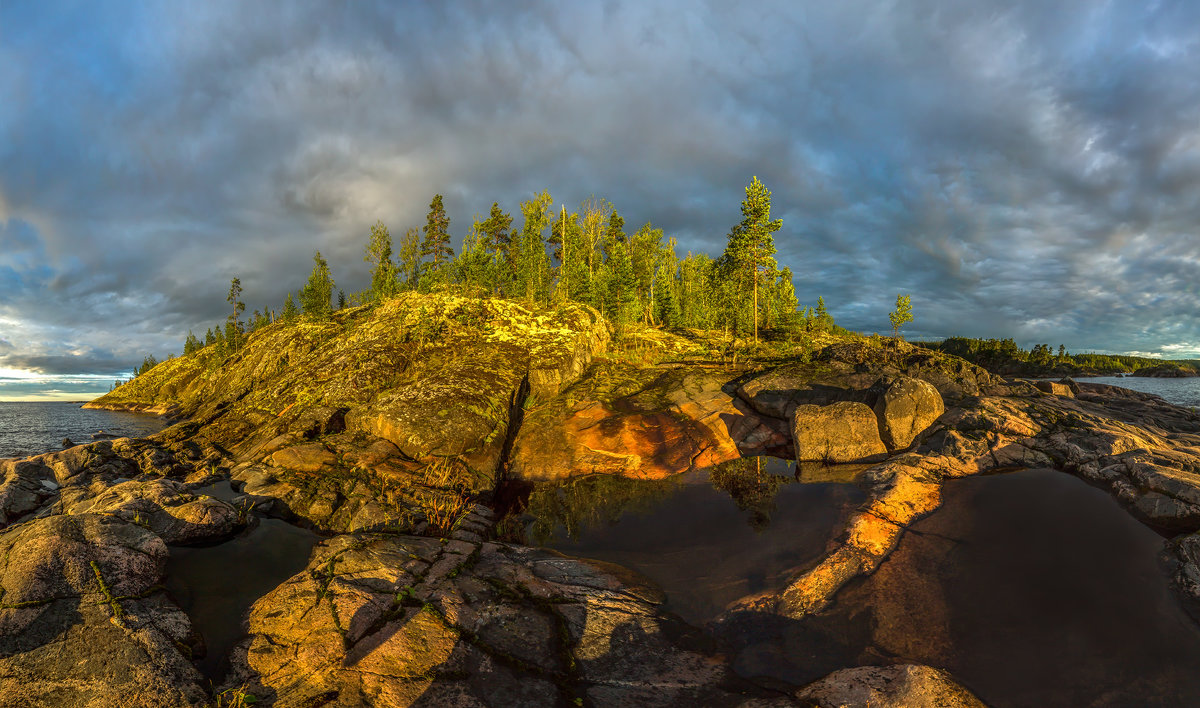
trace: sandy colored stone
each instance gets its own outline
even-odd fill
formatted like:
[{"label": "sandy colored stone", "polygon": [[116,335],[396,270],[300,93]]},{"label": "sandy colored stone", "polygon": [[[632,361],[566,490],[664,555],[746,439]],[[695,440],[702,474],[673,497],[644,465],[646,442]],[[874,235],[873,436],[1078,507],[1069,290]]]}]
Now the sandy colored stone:
[{"label": "sandy colored stone", "polygon": [[852,463],[885,458],[887,450],[880,436],[875,413],[864,403],[842,401],[825,406],[803,405],[795,407],[792,422],[792,435],[797,462],[823,461],[833,463]]}]

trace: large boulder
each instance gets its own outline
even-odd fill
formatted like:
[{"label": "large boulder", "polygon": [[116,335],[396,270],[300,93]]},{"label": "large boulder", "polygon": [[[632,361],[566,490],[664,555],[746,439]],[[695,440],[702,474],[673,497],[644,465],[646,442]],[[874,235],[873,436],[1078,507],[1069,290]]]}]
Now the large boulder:
[{"label": "large boulder", "polygon": [[793,441],[797,462],[823,461],[829,463],[844,463],[877,461],[886,458],[887,450],[881,438],[875,413],[864,403],[844,401],[824,406],[810,405],[800,405],[794,409],[792,423]]},{"label": "large boulder", "polygon": [[212,541],[234,534],[242,520],[238,510],[227,503],[209,496],[192,494],[180,481],[160,479],[145,481],[130,480],[118,483],[93,496],[64,503],[62,511],[69,514],[98,513],[114,515],[126,521],[144,526],[170,544],[192,544]]},{"label": "large boulder", "polygon": [[33,520],[0,535],[0,692],[7,705],[94,707],[204,706],[208,704],[201,677],[184,653],[198,644],[186,615],[168,600],[161,584],[167,558],[166,544],[151,532],[112,516],[85,514]]},{"label": "large boulder", "polygon": [[801,704],[821,708],[985,708],[985,704],[955,681],[944,671],[921,665],[906,664],[885,667],[865,666],[837,671],[797,691],[795,695]]},{"label": "large boulder", "polygon": [[879,381],[873,389],[877,396],[874,406],[874,411],[878,419],[880,437],[890,451],[906,449],[920,433],[924,432],[945,410],[941,395],[934,386],[922,380],[906,377],[900,377],[890,380]]}]

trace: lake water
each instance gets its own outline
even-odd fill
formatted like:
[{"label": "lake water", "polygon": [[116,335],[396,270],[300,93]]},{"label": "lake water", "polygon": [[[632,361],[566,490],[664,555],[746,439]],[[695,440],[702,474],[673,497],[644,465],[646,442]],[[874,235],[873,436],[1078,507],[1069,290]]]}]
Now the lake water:
[{"label": "lake water", "polygon": [[1188,616],[1157,561],[1164,539],[1133,518],[1109,495],[1066,473],[1052,470],[1028,470],[948,481],[942,507],[914,525],[877,572],[846,585],[828,610],[801,622],[759,620],[741,630],[734,648],[736,670],[747,676],[771,676],[799,684],[842,666],[899,660],[943,667],[993,708],[1023,708],[1029,706],[1200,706],[1200,627]]},{"label": "lake water", "polygon": [[853,484],[832,482],[799,483],[792,463],[775,458],[749,458],[712,469],[701,470],[662,481],[631,480],[601,475],[578,479],[565,484],[539,486],[529,495],[525,508],[526,519],[533,517],[525,536],[528,542],[553,548],[566,554],[616,563],[639,571],[660,586],[667,595],[666,609],[699,626],[718,615],[729,603],[751,593],[781,588],[796,568],[819,559],[851,510],[865,499],[865,492]]},{"label": "lake water", "polygon": [[25,457],[62,449],[62,438],[69,438],[76,444],[93,442],[92,434],[102,431],[119,436],[143,437],[163,429],[170,422],[159,416],[135,413],[81,409],[82,402],[0,402],[0,458]]},{"label": "lake water", "polygon": [[[171,547],[166,571],[166,586],[173,599],[188,615],[195,629],[203,638],[208,652],[196,663],[205,675],[215,680],[224,673],[229,652],[236,643],[245,636],[245,620],[252,603],[305,567],[312,549],[322,539],[317,534],[280,520],[260,516],[255,523],[234,538],[215,545]],[[227,481],[194,491],[198,494],[205,494],[230,502],[237,496]]]},{"label": "lake water", "polygon": [[1077,380],[1082,383],[1094,383],[1118,386],[1136,391],[1158,395],[1170,403],[1185,407],[1200,407],[1200,377],[1176,378],[1120,377],[1082,377]]}]

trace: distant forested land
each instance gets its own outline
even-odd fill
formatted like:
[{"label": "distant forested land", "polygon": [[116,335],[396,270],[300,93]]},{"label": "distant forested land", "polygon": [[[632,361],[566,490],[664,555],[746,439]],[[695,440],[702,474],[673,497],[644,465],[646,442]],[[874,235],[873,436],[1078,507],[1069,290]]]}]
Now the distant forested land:
[{"label": "distant forested land", "polygon": [[1068,353],[1062,344],[1055,351],[1049,344],[1038,344],[1028,351],[1016,345],[1013,339],[977,339],[962,337],[954,337],[938,342],[918,343],[922,346],[958,356],[1002,376],[1041,377],[1104,375],[1127,373],[1143,376],[1194,376],[1200,374],[1200,360],[1165,360],[1146,357],[1089,353],[1077,354]]}]

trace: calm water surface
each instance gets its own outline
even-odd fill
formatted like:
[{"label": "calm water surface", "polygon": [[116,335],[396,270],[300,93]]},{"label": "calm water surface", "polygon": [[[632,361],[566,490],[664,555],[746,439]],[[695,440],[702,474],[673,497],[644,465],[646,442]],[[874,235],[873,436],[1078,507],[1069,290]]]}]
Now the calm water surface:
[{"label": "calm water surface", "polygon": [[1200,407],[1200,377],[1177,378],[1117,377],[1080,377],[1078,382],[1104,384],[1118,386],[1136,391],[1158,395],[1168,402],[1177,405],[1187,407]]},{"label": "calm water surface", "polygon": [[750,459],[712,470],[702,470],[664,481],[635,481],[609,477],[581,479],[558,488],[544,487],[531,494],[527,513],[535,517],[527,540],[571,555],[613,562],[643,573],[666,592],[668,609],[697,626],[715,617],[731,602],[752,593],[781,588],[797,567],[818,560],[850,511],[865,499],[865,493],[852,483],[799,483],[789,462],[772,458]]},{"label": "calm water surface", "polygon": [[1164,540],[1123,510],[1109,495],[1068,474],[1052,470],[1031,470],[948,481],[942,507],[917,523],[875,573],[843,587],[832,608],[803,622],[764,624],[738,647],[738,670],[746,675],[771,675],[798,684],[841,666],[902,660],[945,668],[993,708],[1024,708],[1030,706],[1159,707],[1200,706],[1200,628],[1185,612],[1157,559]]},{"label": "calm water surface", "polygon": [[170,422],[159,416],[135,413],[81,409],[82,402],[0,402],[0,458],[24,457],[62,449],[62,441],[65,436],[78,444],[93,442],[92,434],[102,431],[120,436],[144,437],[162,429]]}]

